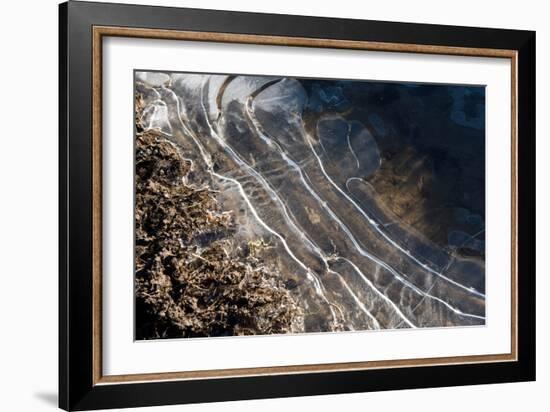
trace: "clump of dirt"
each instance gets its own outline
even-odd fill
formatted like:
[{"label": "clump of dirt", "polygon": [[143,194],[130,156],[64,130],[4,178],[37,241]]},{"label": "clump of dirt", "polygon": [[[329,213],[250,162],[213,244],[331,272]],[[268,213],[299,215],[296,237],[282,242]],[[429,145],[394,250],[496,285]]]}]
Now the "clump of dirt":
[{"label": "clump of dirt", "polygon": [[262,240],[239,244],[235,239],[235,221],[231,212],[223,210],[216,199],[216,192],[207,187],[196,187],[186,179],[193,165],[181,155],[178,147],[155,130],[143,130],[141,120],[142,100],[137,95],[136,108],[135,222],[135,251],[136,339],[223,336],[286,333],[298,330],[303,321],[302,311],[282,281],[277,269],[261,259],[262,250],[266,247]]}]

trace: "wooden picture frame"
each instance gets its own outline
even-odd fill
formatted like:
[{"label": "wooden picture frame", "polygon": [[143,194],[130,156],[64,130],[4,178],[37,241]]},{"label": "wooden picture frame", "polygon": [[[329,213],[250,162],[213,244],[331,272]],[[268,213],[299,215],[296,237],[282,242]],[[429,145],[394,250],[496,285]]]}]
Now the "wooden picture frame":
[{"label": "wooden picture frame", "polygon": [[[311,395],[535,380],[535,32],[524,31],[339,19],[80,2],[60,4],[60,141],[59,174],[60,178],[59,319],[59,406],[66,410],[80,410]],[[510,117],[512,136],[511,176],[512,280],[510,353],[499,354],[266,367],[121,375],[102,375],[102,183],[102,143],[102,40],[106,37],[118,37],[287,46],[502,58],[511,60],[512,91]]]}]

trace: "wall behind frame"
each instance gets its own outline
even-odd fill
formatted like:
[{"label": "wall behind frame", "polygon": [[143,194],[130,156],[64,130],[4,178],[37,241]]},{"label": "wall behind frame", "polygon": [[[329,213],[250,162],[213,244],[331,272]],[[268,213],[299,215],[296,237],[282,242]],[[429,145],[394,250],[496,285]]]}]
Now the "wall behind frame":
[{"label": "wall behind frame", "polygon": [[[30,0],[23,2],[6,2],[1,5],[3,18],[1,29],[3,63],[0,67],[1,88],[0,111],[2,115],[0,166],[2,189],[0,208],[1,224],[0,249],[2,278],[0,304],[2,319],[1,384],[4,389],[1,403],[2,409],[13,411],[51,411],[56,407],[57,379],[57,71],[57,0]],[[544,156],[550,151],[550,142],[542,137],[550,134],[549,124],[544,115],[550,108],[544,97],[550,90],[550,80],[542,74],[550,72],[550,35],[544,3],[536,0],[488,2],[465,0],[458,2],[423,1],[359,2],[351,0],[329,1],[307,1],[279,0],[274,2],[206,0],[123,1],[119,2],[308,15],[537,30],[537,77],[538,157],[537,241],[538,245],[537,279],[538,381],[534,383],[511,384],[285,399],[139,409],[150,412],[166,410],[190,412],[249,411],[314,410],[318,411],[384,409],[415,411],[442,411],[489,410],[510,411],[521,410],[528,404],[531,410],[543,410],[546,403],[545,389],[550,386],[550,359],[548,353],[540,349],[550,345],[550,303],[543,294],[550,286],[544,259],[549,243],[545,234],[550,232],[550,221],[543,211],[550,209],[550,197],[543,176],[550,176],[550,164]]]}]

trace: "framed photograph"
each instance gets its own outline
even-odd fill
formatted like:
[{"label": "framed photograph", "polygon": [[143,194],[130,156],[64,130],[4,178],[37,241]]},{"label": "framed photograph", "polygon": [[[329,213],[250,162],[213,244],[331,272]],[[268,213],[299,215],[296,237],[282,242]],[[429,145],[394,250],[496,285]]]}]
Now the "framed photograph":
[{"label": "framed photograph", "polygon": [[80,410],[535,380],[535,32],[524,31],[82,2],[60,4],[60,383],[60,408]]}]

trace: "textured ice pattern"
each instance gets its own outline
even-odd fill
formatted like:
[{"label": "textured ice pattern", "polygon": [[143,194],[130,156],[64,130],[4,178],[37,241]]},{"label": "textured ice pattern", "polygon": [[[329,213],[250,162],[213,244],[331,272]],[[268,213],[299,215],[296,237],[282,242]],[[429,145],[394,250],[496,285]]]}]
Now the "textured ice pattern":
[{"label": "textured ice pattern", "polygon": [[[442,247],[388,214],[377,199],[377,193],[367,180],[376,174],[384,161],[377,140],[388,134],[390,126],[376,113],[366,114],[370,127],[357,120],[348,120],[344,113],[350,104],[341,88],[332,85],[325,88],[315,85],[307,90],[299,80],[287,78],[190,74],[171,74],[139,72],[136,76],[136,91],[141,93],[147,105],[145,112],[146,127],[159,130],[181,148],[183,154],[192,162],[194,183],[208,185],[221,193],[222,201],[235,212],[239,226],[238,236],[251,239],[263,238],[272,245],[272,255],[284,276],[298,280],[293,293],[297,294],[305,313],[304,332],[481,325],[485,323],[485,291],[477,285],[484,282],[484,261],[451,254],[453,248],[466,247],[483,251],[485,242],[459,229],[448,232],[448,247]],[[466,116],[453,106],[451,115],[455,122],[478,128],[484,120]],[[476,222],[483,219],[467,211],[461,218]],[[458,99],[459,103],[469,96],[462,93]]]}]

